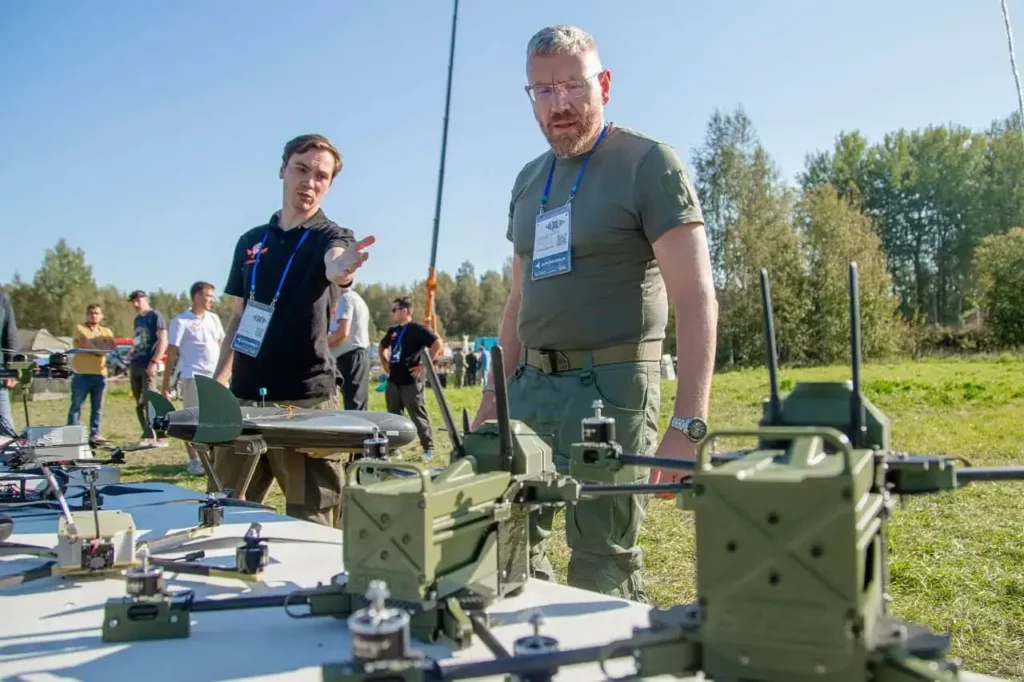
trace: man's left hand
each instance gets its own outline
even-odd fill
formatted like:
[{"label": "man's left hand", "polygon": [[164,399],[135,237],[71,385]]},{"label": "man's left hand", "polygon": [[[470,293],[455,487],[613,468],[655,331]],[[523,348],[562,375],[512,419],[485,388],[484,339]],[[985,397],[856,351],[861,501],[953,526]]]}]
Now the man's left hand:
[{"label": "man's left hand", "polygon": [[[669,429],[665,434],[656,452],[656,456],[666,458],[695,462],[699,443],[694,442],[683,433],[675,429]],[[662,483],[676,483],[691,477],[693,470],[675,469],[664,469],[652,466],[650,474],[649,482],[653,484]],[[656,496],[661,499],[673,499],[677,493],[660,493]]]},{"label": "man's left hand", "polygon": [[158,371],[157,373],[158,366],[156,362],[150,362],[147,368],[147,374],[152,378],[156,378]]},{"label": "man's left hand", "polygon": [[17,384],[17,380],[12,378],[5,378],[7,379],[0,380],[5,388],[9,389],[13,389]]},{"label": "man's left hand", "polygon": [[423,377],[425,370],[421,363],[411,368],[410,372],[413,377],[418,378]]},{"label": "man's left hand", "polygon": [[327,273],[328,279],[335,284],[347,284],[361,265],[368,259],[369,255],[363,250],[375,243],[375,236],[368,236],[349,246],[344,248],[342,254],[331,262],[332,266]]}]

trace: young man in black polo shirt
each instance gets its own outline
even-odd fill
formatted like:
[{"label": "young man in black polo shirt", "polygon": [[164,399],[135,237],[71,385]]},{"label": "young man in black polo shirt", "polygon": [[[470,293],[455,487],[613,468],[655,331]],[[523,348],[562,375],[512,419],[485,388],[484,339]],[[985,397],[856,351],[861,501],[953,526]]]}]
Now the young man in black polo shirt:
[{"label": "young man in black polo shirt", "polygon": [[[241,235],[234,252],[225,291],[233,307],[214,379],[228,386],[243,405],[287,405],[306,408],[337,409],[334,362],[327,344],[329,322],[338,297],[338,285],[350,285],[355,271],[369,256],[362,250],[374,242],[373,236],[356,242],[351,231],[329,220],[319,206],[342,166],[341,154],[321,135],[303,135],[286,143],[280,173],[283,184],[283,207],[270,221]],[[343,471],[341,459],[312,457],[294,450],[272,449],[260,459],[250,484],[238,497],[262,501],[276,478],[285,496],[287,515],[332,526],[335,511],[340,508]],[[215,448],[214,470],[223,485],[234,487],[247,461],[229,448]]]},{"label": "young man in black polo shirt", "polygon": [[391,320],[396,324],[388,329],[379,344],[379,355],[383,371],[388,375],[385,395],[388,412],[401,415],[403,407],[416,426],[420,443],[424,450],[423,459],[427,462],[432,456],[432,432],[424,401],[424,391],[426,379],[420,357],[421,350],[428,347],[431,361],[435,361],[442,349],[442,342],[438,336],[424,325],[411,321],[411,304],[407,298],[399,298],[394,300],[391,310]]}]

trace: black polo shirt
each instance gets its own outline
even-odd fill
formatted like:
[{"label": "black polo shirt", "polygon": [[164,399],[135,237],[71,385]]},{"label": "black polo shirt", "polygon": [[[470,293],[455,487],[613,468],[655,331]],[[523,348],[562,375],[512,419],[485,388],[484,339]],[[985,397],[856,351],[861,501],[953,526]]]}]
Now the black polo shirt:
[{"label": "black polo shirt", "polygon": [[256,275],[255,300],[265,305],[270,304],[289,258],[305,231],[310,234],[295,255],[283,286],[257,358],[235,351],[232,368],[231,390],[238,399],[260,400],[259,388],[266,388],[266,401],[279,401],[327,398],[335,393],[335,364],[327,342],[330,319],[341,291],[327,279],[324,257],[329,248],[354,244],[353,232],[328,219],[321,210],[300,226],[287,230],[279,228],[277,212],[267,224],[252,229],[243,234],[236,245],[225,290],[226,294],[249,300],[251,276],[256,250],[266,235]]}]

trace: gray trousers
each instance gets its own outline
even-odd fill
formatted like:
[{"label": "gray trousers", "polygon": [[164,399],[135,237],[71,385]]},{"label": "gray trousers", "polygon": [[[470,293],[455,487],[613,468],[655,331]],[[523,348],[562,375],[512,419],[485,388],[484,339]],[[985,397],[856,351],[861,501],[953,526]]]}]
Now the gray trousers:
[{"label": "gray trousers", "polygon": [[420,379],[411,384],[400,386],[388,381],[385,393],[386,404],[388,412],[395,414],[401,414],[404,408],[416,427],[420,443],[424,450],[432,450],[432,432],[424,401],[424,394],[425,380]]}]

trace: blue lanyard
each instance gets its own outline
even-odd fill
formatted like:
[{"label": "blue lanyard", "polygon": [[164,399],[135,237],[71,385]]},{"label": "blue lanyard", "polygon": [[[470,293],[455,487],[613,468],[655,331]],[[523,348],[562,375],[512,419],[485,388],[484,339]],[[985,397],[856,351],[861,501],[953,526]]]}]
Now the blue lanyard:
[{"label": "blue lanyard", "polygon": [[[291,255],[288,260],[282,274],[272,301],[271,306],[275,304],[281,292],[284,282],[294,258],[306,239],[309,235],[309,231],[305,230],[302,235]],[[264,244],[269,233],[268,230],[261,241],[255,257],[251,274],[250,293],[250,299],[255,300],[255,295],[256,275]]]},{"label": "blue lanyard", "polygon": [[[585,157],[576,179],[570,190],[568,199],[566,205],[571,204],[578,189],[589,161],[595,151],[604,138],[611,124],[606,123],[592,148]],[[540,206],[540,214],[544,213],[548,200],[557,158],[553,158],[550,167]]]},{"label": "blue lanyard", "polygon": [[396,339],[395,343],[393,347],[396,350],[401,354],[401,342],[405,332],[408,327],[408,324],[402,326],[402,328]]}]

